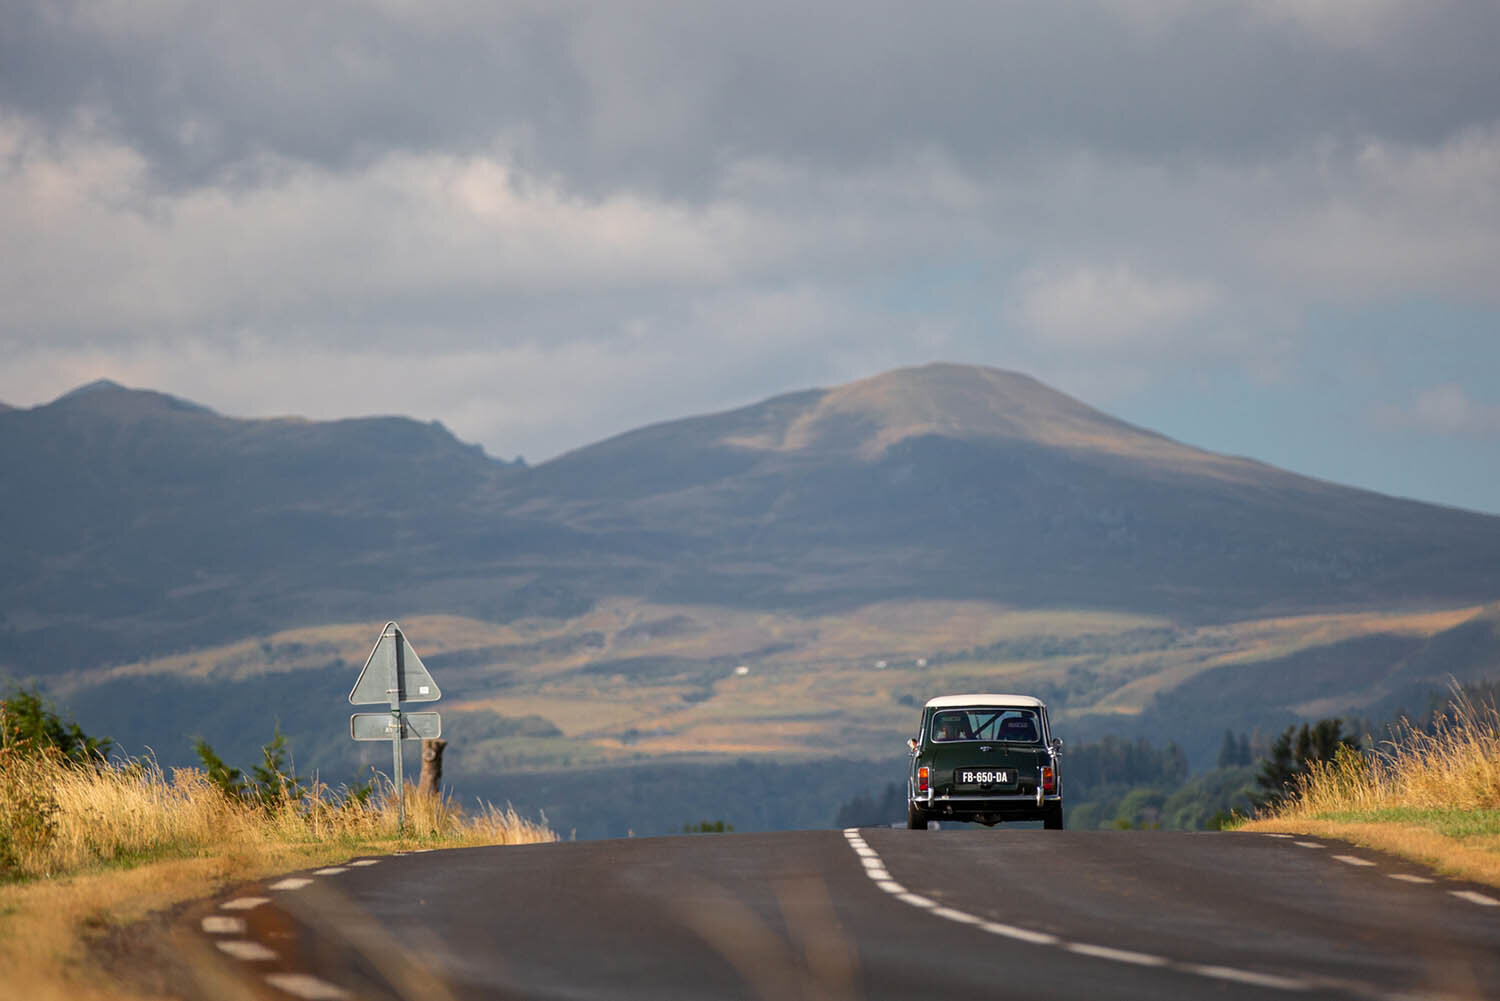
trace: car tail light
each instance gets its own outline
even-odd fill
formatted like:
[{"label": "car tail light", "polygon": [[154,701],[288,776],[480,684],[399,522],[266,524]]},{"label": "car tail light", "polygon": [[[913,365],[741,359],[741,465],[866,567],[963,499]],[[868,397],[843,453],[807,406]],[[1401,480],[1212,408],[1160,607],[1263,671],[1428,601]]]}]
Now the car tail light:
[{"label": "car tail light", "polygon": [[1043,766],[1041,773],[1043,791],[1047,793],[1055,792],[1056,784],[1054,769],[1050,766]]},{"label": "car tail light", "polygon": [[917,772],[918,792],[925,792],[929,790],[930,774],[930,770],[928,766],[920,766]]}]

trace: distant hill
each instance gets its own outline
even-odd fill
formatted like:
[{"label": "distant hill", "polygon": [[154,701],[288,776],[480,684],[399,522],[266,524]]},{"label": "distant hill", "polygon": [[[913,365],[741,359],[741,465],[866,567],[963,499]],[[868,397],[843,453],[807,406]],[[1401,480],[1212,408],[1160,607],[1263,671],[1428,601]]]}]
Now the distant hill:
[{"label": "distant hill", "polygon": [[8,530],[0,540],[0,670],[23,676],[122,663],[302,625],[447,611],[496,622],[527,615],[574,616],[607,596],[810,614],[888,600],[977,600],[1021,607],[1117,610],[1201,623],[1289,612],[1481,602],[1500,597],[1500,518],[1397,499],[1293,475],[1259,463],[1202,451],[1119,421],[1022,375],[979,367],[930,364],[834,388],[787,394],[750,407],[634,430],[531,468],[498,462],[436,424],[395,417],[325,422],[233,419],[167,395],[96,382],[39,408],[0,411],[0,511]]}]

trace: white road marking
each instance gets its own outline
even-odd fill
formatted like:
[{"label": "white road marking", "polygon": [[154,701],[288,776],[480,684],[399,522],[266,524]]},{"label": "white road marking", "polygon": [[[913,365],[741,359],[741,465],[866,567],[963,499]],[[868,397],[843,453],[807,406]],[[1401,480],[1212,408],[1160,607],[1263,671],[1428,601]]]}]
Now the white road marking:
[{"label": "white road marking", "polygon": [[309,1001],[341,1001],[352,996],[348,991],[308,974],[286,973],[274,973],[265,976],[266,982],[279,989]]},{"label": "white road marking", "polygon": [[1453,890],[1450,894],[1466,901],[1484,906],[1500,906],[1500,901],[1484,894],[1473,891],[1461,890]]},{"label": "white road marking", "polygon": [[1267,833],[1263,835],[1270,838],[1285,839],[1290,839],[1294,837],[1294,835],[1278,833]]},{"label": "white road marking", "polygon": [[1321,849],[1326,846],[1318,843],[1298,840],[1293,843],[1297,845],[1306,848]]},{"label": "white road marking", "polygon": [[[851,848],[859,857],[865,872],[879,888],[903,902],[946,920],[971,926],[984,932],[1044,947],[1059,947],[1075,954],[1133,965],[1174,969],[1210,978],[1288,991],[1309,989],[1310,983],[1300,979],[1220,966],[1182,963],[1158,955],[1088,943],[1066,941],[1056,935],[987,920],[949,906],[939,905],[931,899],[911,892],[891,878],[881,857],[870,848],[856,829],[850,828],[843,833]],[[1323,848],[1321,844],[1298,842],[1308,847]],[[1485,898],[1488,903],[1500,904]]]},{"label": "white road marking", "polygon": [[258,943],[246,940],[222,940],[215,942],[216,947],[230,956],[245,961],[263,961],[277,959],[277,953]]},{"label": "white road marking", "polygon": [[314,871],[314,875],[323,876],[328,876],[340,874],[348,870],[344,867],[328,867]]},{"label": "white road marking", "polygon": [[1397,874],[1389,874],[1389,878],[1405,882],[1416,884],[1433,884],[1435,880],[1427,877],[1411,874],[1399,873]]},{"label": "white road marking", "polygon": [[1195,965],[1184,968],[1207,977],[1284,990],[1306,990],[1311,985],[1304,980],[1220,966],[1204,965]]},{"label": "white road marking", "polygon": [[269,885],[268,889],[277,891],[288,890],[297,890],[311,884],[313,880],[307,878],[289,877]]},{"label": "white road marking", "polygon": [[1035,931],[997,922],[983,921],[977,926],[985,932],[1019,940],[1038,945],[1058,945],[1062,940],[1054,935]]},{"label": "white road marking", "polygon": [[269,902],[271,898],[261,897],[245,897],[231,900],[221,904],[220,908],[226,910],[250,910]]},{"label": "white road marking", "polygon": [[949,920],[965,924],[983,924],[982,919],[970,914],[947,907],[937,907],[932,909],[931,913]]},{"label": "white road marking", "polygon": [[1355,866],[1375,866],[1376,863],[1368,860],[1353,856],[1347,855],[1334,855],[1333,858],[1344,863]]},{"label": "white road marking", "polygon": [[1166,966],[1170,961],[1163,957],[1139,952],[1083,943],[1068,943],[1064,947],[1068,952],[1142,966]]},{"label": "white road marking", "polygon": [[243,934],[246,928],[246,922],[243,918],[219,915],[211,915],[203,918],[201,922],[202,931],[209,934]]},{"label": "white road marking", "polygon": [[364,867],[379,864],[380,860],[378,859],[362,859],[349,862],[349,866]]}]

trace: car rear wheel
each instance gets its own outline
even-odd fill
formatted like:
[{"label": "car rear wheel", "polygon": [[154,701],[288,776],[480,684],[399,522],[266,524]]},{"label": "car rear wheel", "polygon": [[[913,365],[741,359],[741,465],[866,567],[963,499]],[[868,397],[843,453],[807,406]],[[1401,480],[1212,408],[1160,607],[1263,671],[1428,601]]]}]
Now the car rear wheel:
[{"label": "car rear wheel", "polygon": [[907,814],[907,825],[908,829],[919,830],[924,830],[928,829],[928,820],[925,814],[913,804],[909,802]]},{"label": "car rear wheel", "polygon": [[1043,817],[1044,829],[1051,830],[1064,830],[1062,803],[1054,803],[1047,806]]}]

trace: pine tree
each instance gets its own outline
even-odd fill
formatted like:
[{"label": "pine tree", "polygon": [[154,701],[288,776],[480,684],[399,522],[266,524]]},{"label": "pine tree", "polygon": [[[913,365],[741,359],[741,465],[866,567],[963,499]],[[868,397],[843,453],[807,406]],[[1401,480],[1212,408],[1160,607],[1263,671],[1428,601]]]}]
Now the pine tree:
[{"label": "pine tree", "polygon": [[1263,792],[1256,799],[1256,808],[1274,807],[1284,801],[1293,787],[1296,777],[1307,772],[1310,761],[1332,761],[1341,745],[1357,752],[1360,748],[1357,737],[1343,734],[1343,721],[1338,718],[1325,718],[1311,725],[1290,726],[1274,741],[1257,777],[1257,783]]}]

